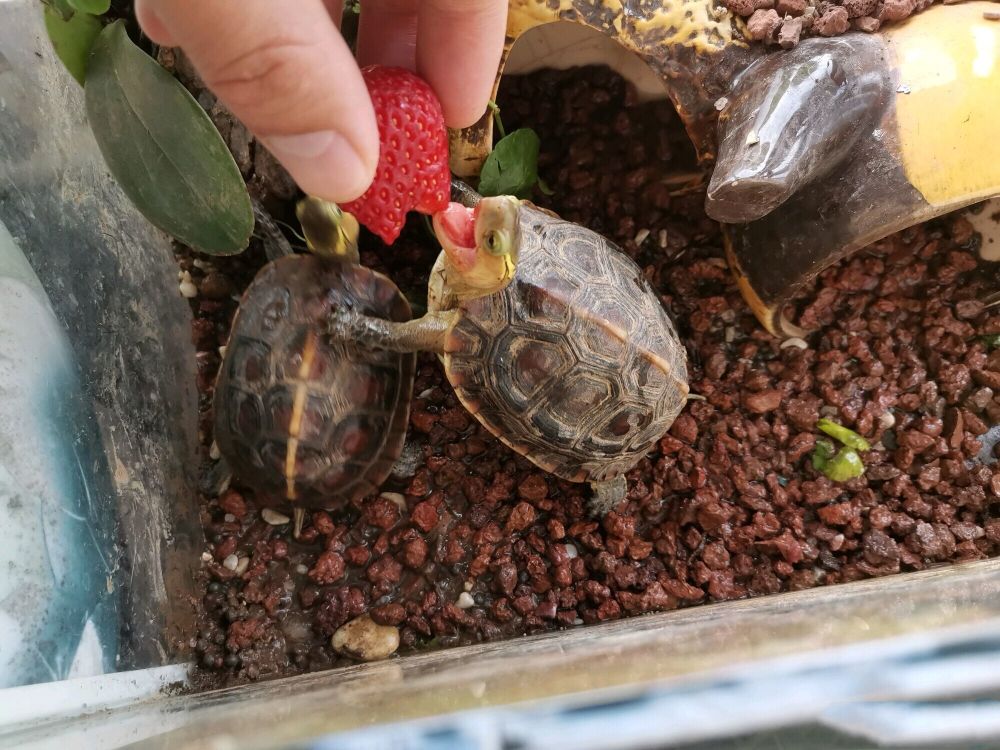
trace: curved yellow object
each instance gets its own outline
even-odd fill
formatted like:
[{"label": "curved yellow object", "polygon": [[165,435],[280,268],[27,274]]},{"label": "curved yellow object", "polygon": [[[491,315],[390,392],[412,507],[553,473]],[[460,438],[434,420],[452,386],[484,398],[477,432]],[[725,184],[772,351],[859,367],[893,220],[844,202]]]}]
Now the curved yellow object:
[{"label": "curved yellow object", "polygon": [[956,207],[995,195],[1000,189],[1000,130],[997,107],[1000,102],[1000,22],[983,19],[983,12],[997,9],[996,3],[979,1],[951,6],[938,12],[926,12],[884,32],[885,40],[899,72],[899,90],[895,99],[901,161],[908,179],[931,206]]},{"label": "curved yellow object", "polygon": [[[732,15],[709,0],[665,0],[641,5],[621,0],[597,0],[583,13],[594,26],[606,19],[606,31],[627,47],[639,53],[654,54],[672,46],[689,47],[702,52],[716,51],[734,41]],[[558,0],[554,3],[537,0],[509,0],[508,36],[515,39],[530,28],[563,18],[568,14],[580,13],[573,0]]]}]

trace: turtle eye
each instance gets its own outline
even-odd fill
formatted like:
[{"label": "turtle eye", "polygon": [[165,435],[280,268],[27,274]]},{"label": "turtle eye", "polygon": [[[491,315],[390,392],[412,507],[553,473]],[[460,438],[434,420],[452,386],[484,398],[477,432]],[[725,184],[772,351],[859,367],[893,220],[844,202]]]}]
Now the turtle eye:
[{"label": "turtle eye", "polygon": [[484,244],[487,252],[495,256],[501,256],[509,253],[509,243],[506,233],[498,230],[491,230],[484,236]]}]

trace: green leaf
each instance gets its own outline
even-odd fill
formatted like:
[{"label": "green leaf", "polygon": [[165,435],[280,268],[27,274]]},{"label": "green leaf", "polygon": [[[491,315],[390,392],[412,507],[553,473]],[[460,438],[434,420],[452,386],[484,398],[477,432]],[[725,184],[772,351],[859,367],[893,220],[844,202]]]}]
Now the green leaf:
[{"label": "green leaf", "polygon": [[229,150],[206,113],[186,89],[165,70],[130,41],[121,20],[106,26],[94,46],[85,87],[87,112],[90,124],[108,167],[132,202],[151,222],[187,245],[211,254],[235,254],[246,248],[254,223],[251,202],[242,177]]},{"label": "green leaf", "polygon": [[75,11],[69,4],[68,0],[41,0],[46,7],[54,9],[61,17],[63,21],[68,21],[73,16]]},{"label": "green leaf", "polygon": [[484,164],[480,176],[479,193],[484,196],[513,195],[523,199],[529,196],[531,188],[538,182],[537,165],[540,143],[536,133],[531,128],[522,128],[507,135],[498,142]]},{"label": "green leaf", "polygon": [[871,447],[867,440],[852,430],[825,418],[820,418],[817,423],[817,428],[847,446],[856,450],[863,451],[868,451]]},{"label": "green leaf", "polygon": [[1000,347],[1000,334],[995,334],[991,335],[986,335],[980,337],[987,349],[991,351]]},{"label": "green leaf", "polygon": [[865,467],[860,457],[856,451],[847,447],[840,449],[834,457],[828,461],[821,470],[830,480],[837,482],[842,482],[859,477],[864,473]]},{"label": "green leaf", "polygon": [[816,442],[815,447],[811,456],[813,467],[820,472],[824,469],[828,462],[835,454],[836,449],[834,445],[831,441],[819,438]]},{"label": "green leaf", "polygon": [[83,13],[98,16],[108,12],[110,8],[110,0],[65,0],[72,8]]},{"label": "green leaf", "polygon": [[93,16],[81,13],[73,14],[66,21],[58,9],[47,4],[44,9],[44,20],[47,33],[56,54],[66,68],[80,84],[84,84],[90,52],[102,28],[101,22]]}]

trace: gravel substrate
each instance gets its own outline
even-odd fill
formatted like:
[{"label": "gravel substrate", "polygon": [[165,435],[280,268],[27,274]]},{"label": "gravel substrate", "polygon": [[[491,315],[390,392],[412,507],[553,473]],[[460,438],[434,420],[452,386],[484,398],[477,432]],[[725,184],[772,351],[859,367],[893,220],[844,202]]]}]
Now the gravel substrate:
[{"label": "gravel substrate", "polygon": [[[884,26],[904,21],[915,13],[925,10],[933,4],[935,0],[722,0],[722,5],[746,22],[746,37],[751,40],[788,48],[794,47],[803,38],[818,36],[828,37],[839,36],[849,31],[876,32]],[[952,4],[962,0],[944,0],[944,4]]]},{"label": "gravel substrate", "polygon": [[[703,188],[684,185],[694,167],[690,146],[669,103],[636,104],[622,80],[602,68],[510,78],[499,97],[506,127],[535,126],[542,140],[541,172],[556,194],[536,200],[611,237],[639,262],[674,316],[689,355],[693,401],[651,455],[631,472],[629,499],[601,522],[585,515],[586,487],[554,480],[501,445],[459,406],[433,355],[420,358],[406,453],[382,496],[337,511],[313,513],[299,542],[281,517],[260,512],[270,504],[238,484],[218,497],[201,498],[207,539],[201,630],[193,640],[206,686],[319,670],[352,660],[336,655],[329,642],[337,628],[365,613],[382,626],[387,650],[398,631],[399,653],[566,628],[649,612],[830,584],[994,555],[1000,550],[1000,468],[975,461],[988,426],[1000,423],[1000,350],[989,351],[981,336],[1000,334],[1000,308],[985,309],[980,301],[997,287],[997,271],[977,264],[976,237],[962,216],[950,217],[891,236],[824,273],[802,303],[801,322],[820,329],[804,341],[780,342],[762,330],[741,299],[722,260],[720,229],[702,214]],[[209,465],[211,389],[237,295],[264,260],[257,247],[242,256],[194,266],[189,255],[179,258],[199,292],[193,300],[206,469]],[[419,218],[389,251],[367,235],[363,261],[389,273],[413,301],[423,301],[425,275],[437,252]],[[853,428],[871,441],[864,477],[836,485],[812,468],[810,459],[821,415]]]}]

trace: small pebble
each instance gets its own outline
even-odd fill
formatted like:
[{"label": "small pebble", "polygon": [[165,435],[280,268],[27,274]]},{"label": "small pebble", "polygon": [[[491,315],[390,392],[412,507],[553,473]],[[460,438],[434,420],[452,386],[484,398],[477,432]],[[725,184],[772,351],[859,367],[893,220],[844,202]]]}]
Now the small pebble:
[{"label": "small pebble", "polygon": [[578,551],[574,544],[566,544],[565,548],[568,558],[572,559],[578,557]]},{"label": "small pebble", "polygon": [[367,615],[363,615],[339,627],[330,640],[334,650],[343,655],[366,662],[385,659],[392,655],[399,647],[399,629],[393,626],[382,626],[377,624]]},{"label": "small pebble", "polygon": [[461,609],[467,609],[472,607],[476,604],[473,598],[468,592],[463,591],[459,596],[455,605]]},{"label": "small pebble", "polygon": [[780,344],[780,348],[784,349],[793,347],[802,350],[808,349],[808,345],[806,341],[799,337],[791,337],[786,339]]},{"label": "small pebble", "polygon": [[714,104],[715,109],[720,112],[725,109],[729,102],[728,97],[719,97]]},{"label": "small pebble", "polygon": [[746,145],[757,145],[760,141],[759,135],[758,135],[756,130],[752,130],[747,134]]},{"label": "small pebble", "polygon": [[184,272],[181,280],[179,284],[179,290],[182,296],[186,298],[191,299],[197,296],[198,290],[191,278],[189,272]]},{"label": "small pebble", "polygon": [[883,430],[891,429],[896,423],[896,419],[894,415],[891,411],[887,411],[878,416],[879,423]]},{"label": "small pebble", "polygon": [[227,350],[227,346],[223,345],[218,347],[218,352],[220,356],[221,357],[225,357]]},{"label": "small pebble", "polygon": [[223,567],[231,571],[235,571],[238,566],[240,561],[236,554],[231,554],[225,558],[223,562]]},{"label": "small pebble", "polygon": [[466,591],[471,591],[474,585],[475,584],[471,581],[466,581],[464,585],[465,592]]},{"label": "small pebble", "polygon": [[213,557],[212,554],[206,551],[201,554],[201,560],[204,562],[208,562],[212,561]]},{"label": "small pebble", "polygon": [[638,231],[634,239],[634,243],[638,246],[642,244],[650,235],[650,229],[643,228]]},{"label": "small pebble", "polygon": [[405,497],[401,493],[395,492],[384,492],[380,494],[381,498],[388,500],[394,504],[404,513],[407,509]]},{"label": "small pebble", "polygon": [[249,566],[250,561],[250,557],[240,557],[234,570],[239,576],[245,573]]},{"label": "small pebble", "polygon": [[227,523],[234,523],[236,520],[236,516],[231,513],[226,513],[224,516],[224,521]]},{"label": "small pebble", "polygon": [[661,249],[666,249],[668,242],[668,234],[666,229],[660,229],[658,235],[658,244]]},{"label": "small pebble", "polygon": [[213,441],[209,452],[209,456],[211,460],[216,461],[221,458],[221,453],[219,448],[217,442]]},{"label": "small pebble", "polygon": [[283,525],[289,523],[291,519],[287,516],[272,509],[268,508],[264,508],[261,512],[261,518],[268,524],[274,526]]},{"label": "small pebble", "polygon": [[303,575],[307,574],[309,569],[305,564],[297,564],[295,569],[298,574]]}]

